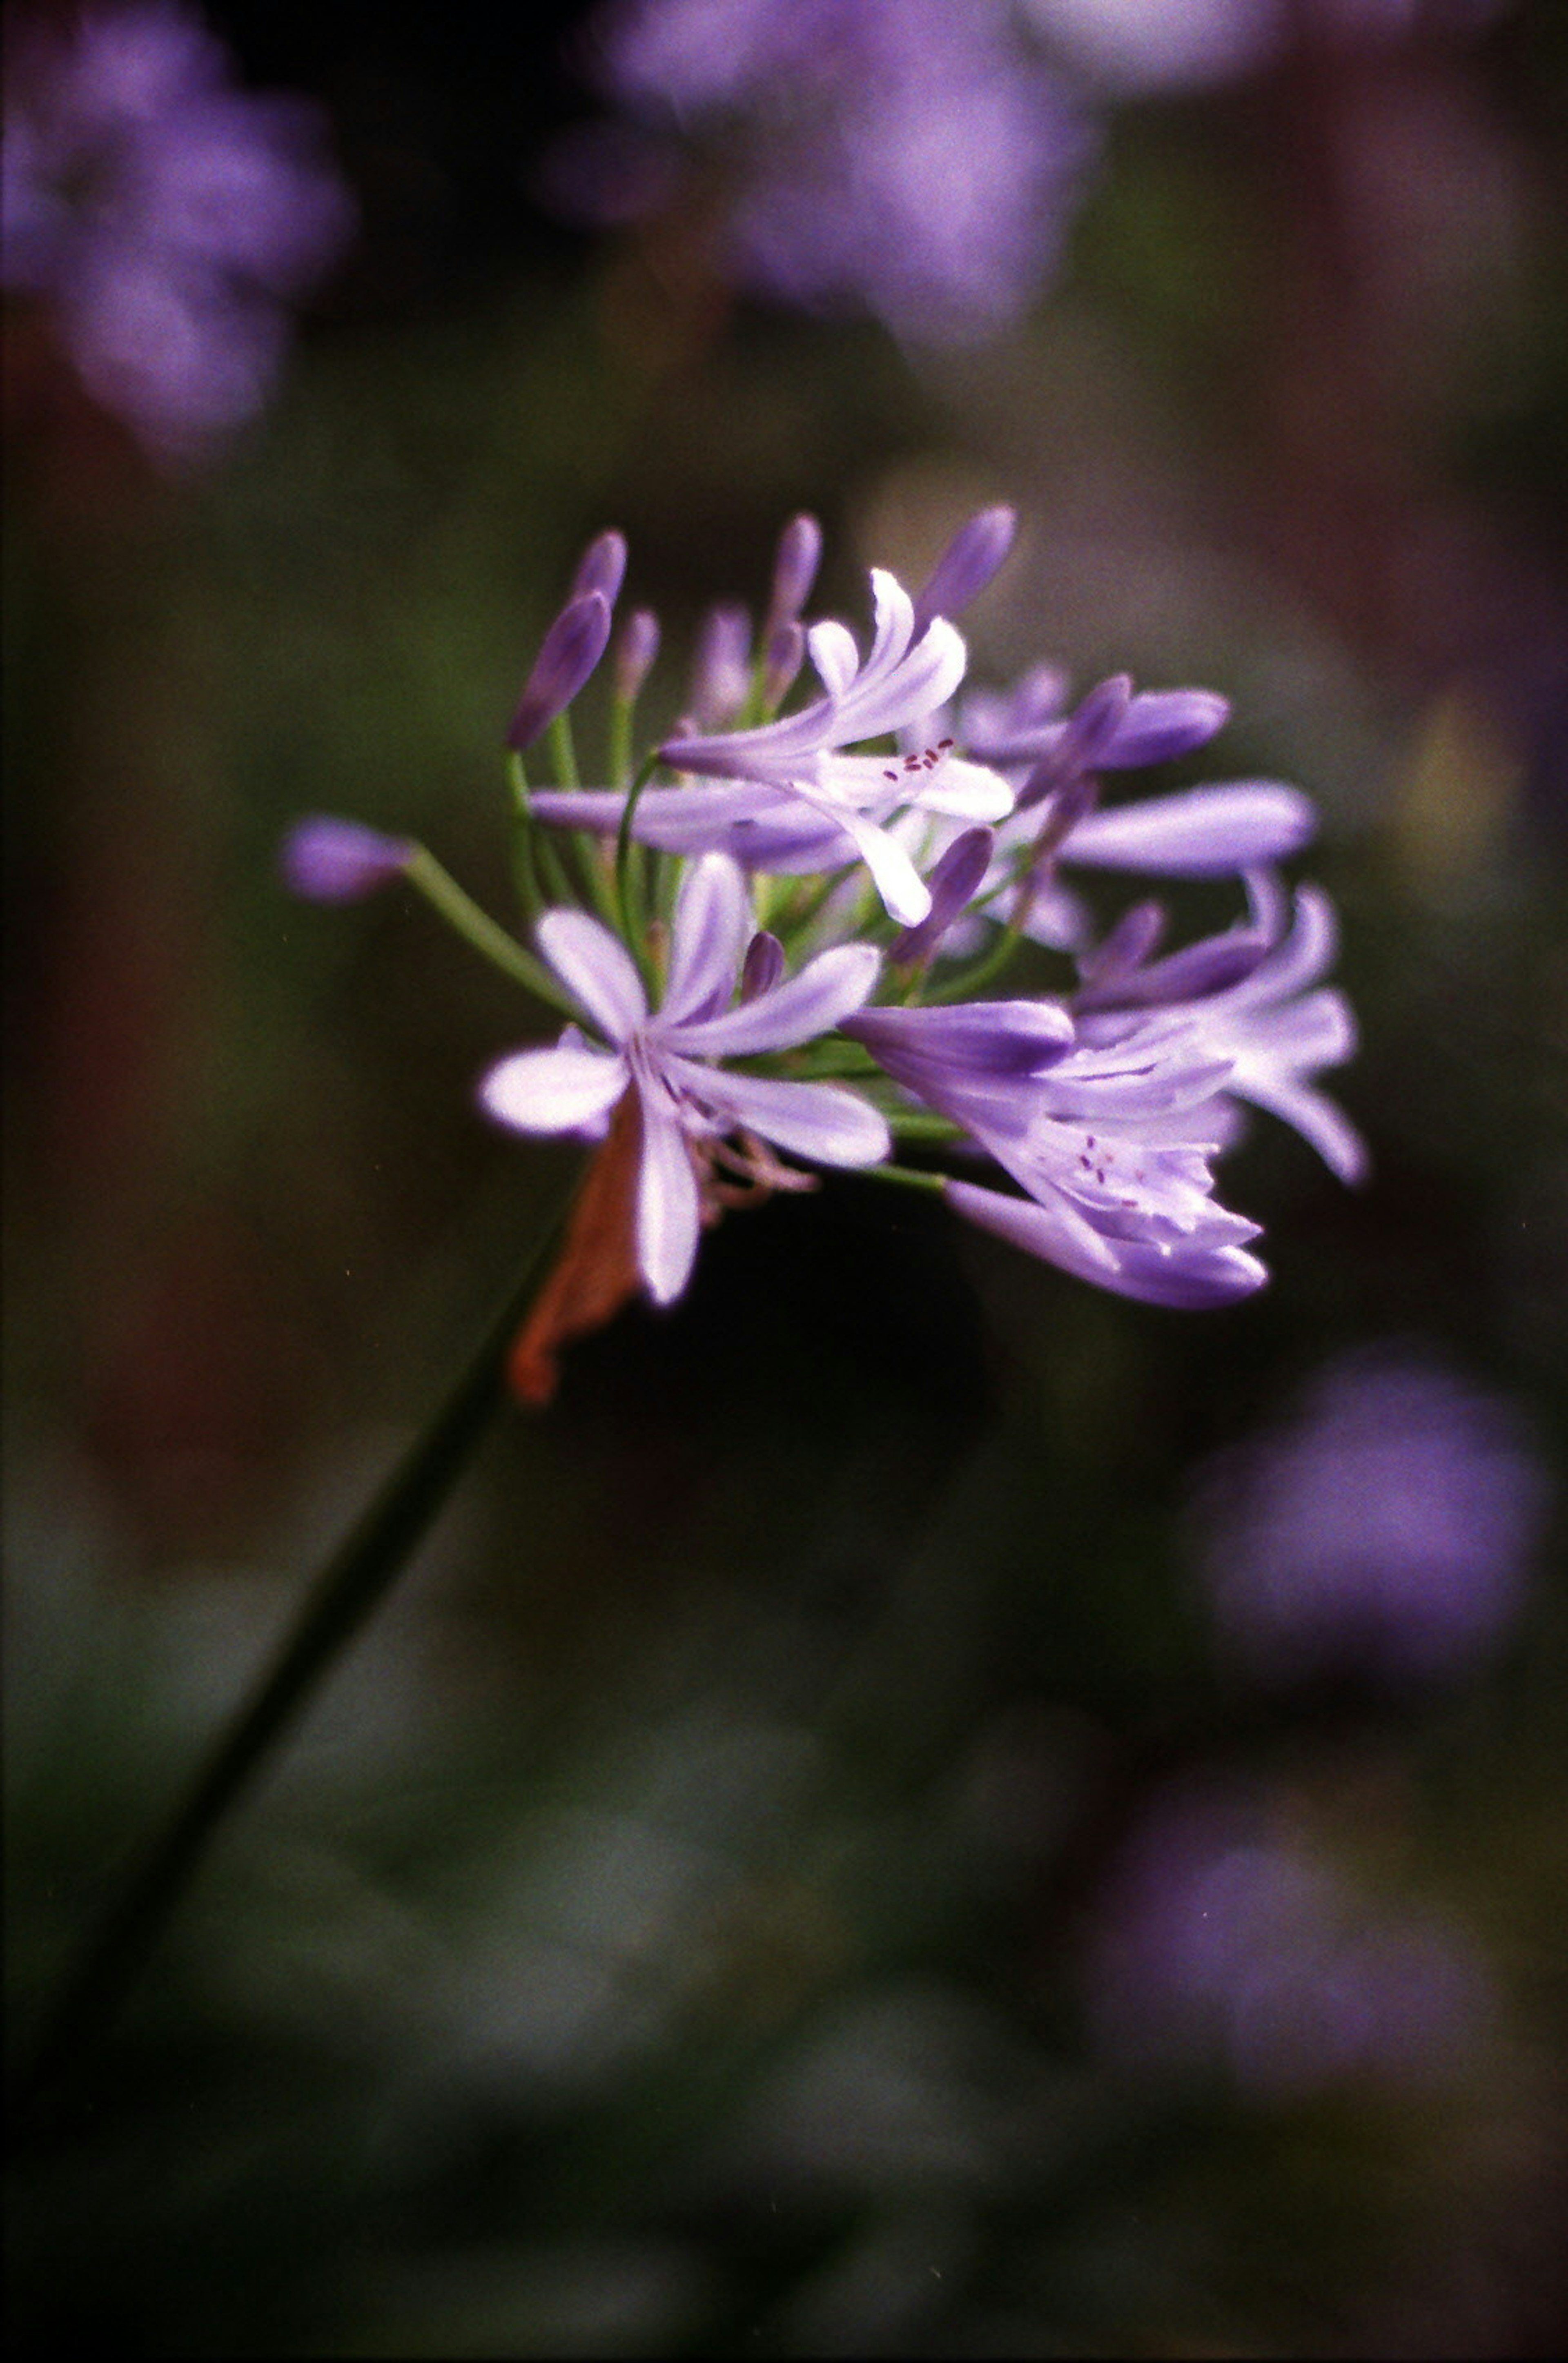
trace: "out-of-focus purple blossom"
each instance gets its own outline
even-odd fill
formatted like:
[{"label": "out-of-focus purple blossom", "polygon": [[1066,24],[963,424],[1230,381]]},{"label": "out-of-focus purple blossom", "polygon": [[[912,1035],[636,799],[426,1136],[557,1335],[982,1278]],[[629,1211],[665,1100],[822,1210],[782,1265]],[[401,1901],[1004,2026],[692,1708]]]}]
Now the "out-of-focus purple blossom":
[{"label": "out-of-focus purple blossom", "polygon": [[1084,1962],[1089,2011],[1103,2047],[1140,2073],[1222,2070],[1253,2100],[1280,2102],[1329,2087],[1434,2083],[1459,2072],[1485,2037],[1494,2005],[1489,1978],[1460,1931],[1429,1914],[1398,1914],[1373,1906],[1301,1837],[1283,1832],[1262,1796],[1193,1792],[1167,1795],[1133,1835],[1105,1884]]},{"label": "out-of-focus purple blossom", "polygon": [[[481,1083],[482,1104],[499,1122],[528,1133],[574,1132],[606,1116],[629,1089],[636,1091],[641,1129],[635,1235],[639,1267],[654,1301],[667,1304],[683,1292],[694,1264],[704,1207],[703,1185],[728,1135],[751,1135],[814,1161],[854,1167],[881,1161],[892,1144],[884,1116],[843,1085],[722,1071],[713,1061],[794,1047],[830,1029],[864,1001],[875,983],[881,956],[863,943],[835,946],[784,981],[768,951],[753,954],[749,898],[739,868],[720,854],[695,862],[683,883],[671,930],[668,977],[662,1008],[651,1013],[639,971],[621,939],[584,913],[562,908],[547,913],[537,930],[540,952],[609,1048],[594,1048],[572,1026],[555,1047],[520,1051],[494,1066]],[[750,1171],[774,1187],[789,1177],[751,1149]],[[729,1005],[742,973],[753,987],[750,998]]]},{"label": "out-of-focus purple blossom", "polygon": [[1341,46],[1395,44],[1418,34],[1465,38],[1499,12],[1510,0],[1023,0],[1027,12],[1069,66],[1108,96],[1125,96],[1227,81],[1256,70],[1294,41]]},{"label": "out-of-focus purple blossom", "polygon": [[1151,964],[1127,957],[1144,921],[1129,927],[1121,957],[1112,938],[1087,965],[1073,1006],[1084,1040],[1106,1044],[1120,1042],[1159,1008],[1216,1061],[1229,1062],[1219,1146],[1229,1146],[1238,1134],[1237,1099],[1260,1106],[1300,1132],[1342,1182],[1363,1181],[1370,1164],[1364,1141],[1347,1115],[1309,1080],[1324,1069],[1348,1061],[1357,1048],[1356,1026],[1349,1003],[1340,990],[1320,983],[1337,951],[1338,929],[1332,905],[1321,890],[1307,885],[1296,891],[1293,906],[1271,872],[1249,871],[1250,923]]},{"label": "out-of-focus purple blossom", "polygon": [[1387,1349],[1349,1358],[1318,1375],[1293,1422],[1220,1455],[1199,1475],[1193,1526],[1203,1581],[1224,1640],[1247,1670],[1267,1679],[1347,1672],[1396,1681],[1451,1677],[1470,1668],[1501,1639],[1521,1601],[1529,1559],[1549,1511],[1549,1481],[1507,1402],[1469,1387],[1438,1362]]},{"label": "out-of-focus purple blossom", "polygon": [[793,517],[779,538],[771,597],[764,630],[764,638],[798,619],[814,585],[820,561],[823,543],[822,528],[817,519],[806,512]]},{"label": "out-of-focus purple blossom", "polygon": [[288,306],[339,260],[354,229],[355,207],[331,161],[321,111],[299,97],[244,94],[232,87],[228,52],[191,12],[155,2],[85,14],[67,30],[40,21],[14,34],[7,50],[3,180],[4,283],[49,300],[61,338],[88,391],[161,458],[188,458],[210,448],[261,409],[275,383],[289,332]]},{"label": "out-of-focus purple blossom", "polygon": [[506,733],[506,745],[519,753],[534,743],[555,718],[568,707],[595,671],[604,653],[611,629],[611,609],[604,594],[596,589],[571,599],[550,626]]},{"label": "out-of-focus purple blossom", "polygon": [[751,689],[752,618],[743,605],[721,603],[709,609],[700,627],[693,670],[690,695],[691,710],[700,732],[720,731],[734,721],[744,707]]},{"label": "out-of-focus purple blossom", "polygon": [[922,630],[935,616],[953,616],[973,602],[995,576],[1010,551],[1017,533],[1018,512],[1008,505],[997,505],[976,513],[959,528],[941,553],[915,601],[916,629]]},{"label": "out-of-focus purple blossom", "polygon": [[625,536],[614,528],[599,534],[590,542],[578,565],[571,585],[570,596],[575,598],[598,591],[612,610],[624,579],[628,555]]},{"label": "out-of-focus purple blossom", "polygon": [[391,838],[349,818],[323,815],[310,817],[297,824],[285,839],[279,858],[284,876],[291,889],[305,899],[343,904],[363,899],[402,873],[415,849],[409,840]]},{"label": "out-of-focus purple blossom", "polygon": [[637,698],[657,657],[661,638],[659,621],[651,610],[638,607],[628,616],[617,646],[615,661],[616,695],[628,704]]},{"label": "out-of-focus purple blossom", "polygon": [[593,221],[625,220],[662,201],[670,187],[669,156],[700,150],[728,174],[721,263],[737,283],[813,311],[869,310],[913,341],[956,341],[994,331],[1020,311],[1051,272],[1093,138],[1066,89],[1036,55],[1007,0],[621,0],[602,9],[593,29],[595,77],[624,119],[606,137],[577,134],[547,168],[547,187],[565,208]]},{"label": "out-of-focus purple blossom", "polygon": [[935,1111],[959,1125],[1029,1194],[1025,1200],[965,1182],[949,1182],[943,1193],[956,1212],[1093,1283],[1143,1301],[1191,1307],[1225,1303],[1262,1286],[1267,1271],[1243,1247],[1260,1226],[1216,1204],[1208,1162],[1216,1142],[1214,1095],[1227,1074],[1182,1029],[1161,1026],[1132,1033],[1112,1051],[1079,1047],[1068,1011],[1044,999],[866,1010],[844,1021],[842,1030],[865,1045],[886,1071]]}]

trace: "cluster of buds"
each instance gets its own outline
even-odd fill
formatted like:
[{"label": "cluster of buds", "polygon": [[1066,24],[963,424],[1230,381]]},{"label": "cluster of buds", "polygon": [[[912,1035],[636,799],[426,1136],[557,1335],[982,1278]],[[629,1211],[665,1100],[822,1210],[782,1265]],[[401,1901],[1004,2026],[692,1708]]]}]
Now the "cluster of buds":
[{"label": "cluster of buds", "polygon": [[[515,877],[534,950],[477,908],[424,848],[335,819],[302,823],[285,849],[291,883],[318,899],[345,899],[406,876],[478,947],[568,1021],[556,1041],[506,1055],[479,1082],[481,1107],[504,1126],[600,1144],[546,1321],[549,1341],[595,1323],[636,1286],[666,1305],[686,1288],[703,1229],[726,1208],[814,1183],[814,1167],[851,1167],[941,1195],[957,1213],[1086,1281],[1140,1300],[1191,1308],[1228,1303],[1262,1284],[1256,1224],[1216,1202],[1211,1160],[1236,1138],[1247,1101],[1291,1123],[1347,1182],[1365,1164],[1357,1132],[1312,1080],[1355,1048],[1346,1001],[1322,980],[1336,942],[1328,898],[1276,876],[1317,825],[1309,799],[1279,782],[1236,780],[1102,805],[1104,776],[1189,755],[1223,727],[1227,701],[1199,688],[1136,693],[1125,675],[1103,682],[1069,710],[1061,674],[1042,665],[1007,693],[965,693],[966,646],[952,620],[1006,558],[1017,520],[1000,506],[967,522],[917,595],[874,569],[870,650],[840,621],[803,622],[822,546],[816,520],[797,516],[783,534],[761,633],[742,609],[717,607],[702,630],[685,710],[639,765],[634,724],[660,636],[647,609],[613,621],[628,554],[618,533],[594,541],[546,638],[508,731]],[[1240,882],[1248,907],[1228,929],[1166,952],[1162,904],[1139,900],[1103,933],[1070,881],[1075,869]],[[570,708],[610,654],[605,786],[581,783]],[[1065,972],[1058,992],[1001,990],[1015,961],[1038,976],[1044,952]],[[516,1370],[524,1392],[547,1391],[552,1364],[526,1355]],[[808,657],[818,690],[783,713]],[[553,783],[530,779],[542,744]]]}]

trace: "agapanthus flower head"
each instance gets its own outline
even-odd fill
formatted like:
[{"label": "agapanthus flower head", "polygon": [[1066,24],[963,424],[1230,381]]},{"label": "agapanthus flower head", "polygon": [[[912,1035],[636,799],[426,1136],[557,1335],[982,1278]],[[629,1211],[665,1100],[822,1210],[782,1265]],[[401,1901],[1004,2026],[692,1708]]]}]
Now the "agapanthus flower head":
[{"label": "agapanthus flower head", "polygon": [[[1095,814],[1099,771],[1189,750],[1214,734],[1229,709],[1207,691],[1142,693],[1113,675],[1065,715],[1060,674],[1038,666],[1005,702],[959,699],[968,649],[940,601],[962,606],[1001,564],[1017,520],[997,505],[960,527],[918,598],[875,568],[869,647],[839,620],[805,615],[821,549],[816,521],[798,516],[781,538],[761,646],[746,607],[720,602],[700,625],[684,717],[635,751],[630,732],[659,634],[651,611],[634,610],[617,651],[600,732],[610,783],[581,785],[578,760],[594,744],[574,708],[605,652],[628,559],[617,533],[593,541],[539,654],[511,734],[512,860],[538,954],[497,926],[422,848],[319,821],[298,832],[284,865],[298,892],[343,899],[400,871],[479,949],[569,1022],[551,1045],[522,1048],[491,1067],[479,1094],[485,1112],[514,1131],[574,1137],[594,1152],[562,1257],[514,1358],[514,1381],[528,1402],[546,1399],[562,1342],[598,1325],[638,1288],[666,1305],[686,1287],[705,1223],[841,1165],[934,1193],[967,1219],[1092,1284],[1141,1302],[1191,1309],[1236,1302],[1263,1284],[1255,1222],[1219,1203],[1213,1170],[1247,1101],[1296,1125],[1349,1180],[1364,1163],[1358,1137],[1312,1080],[1353,1047],[1349,1006],[1322,979],[1334,945],[1327,899],[1247,869],[1250,908],[1231,927],[1166,951],[1163,906],[1138,901],[1044,991],[1029,915]],[[1311,809],[1294,789],[1212,788],[1188,867],[1220,875]],[[1023,991],[992,982],[1018,953],[1035,969]],[[982,955],[973,972],[955,968],[955,944],[967,931]],[[529,778],[541,744],[557,783]],[[992,761],[962,742],[971,719]],[[817,687],[794,688],[804,652]],[[923,1162],[893,1161],[901,1136]]]},{"label": "agapanthus flower head", "polygon": [[1230,1447],[1198,1473],[1192,1525],[1202,1579],[1223,1639],[1237,1662],[1255,1678],[1284,1680],[1328,1674],[1396,1682],[1447,1678],[1471,1670],[1504,1636],[1522,1603],[1529,1567],[1551,1506],[1548,1475],[1510,1403],[1465,1381],[1431,1354],[1390,1346],[1343,1357],[1315,1378],[1294,1416],[1267,1433]]},{"label": "agapanthus flower head", "polygon": [[128,5],[85,11],[68,28],[39,19],[16,33],[7,51],[3,179],[4,283],[49,303],[60,339],[89,392],[161,458],[187,458],[207,450],[261,410],[277,377],[289,331],[289,309],[345,252],[355,221],[353,203],[329,156],[324,119],[314,105],[295,97],[245,94],[232,86],[228,55],[193,12],[169,0],[128,0]]},{"label": "agapanthus flower head", "polygon": [[619,119],[571,136],[546,168],[547,188],[569,213],[617,222],[668,202],[686,165],[701,158],[725,191],[716,261],[736,283],[813,312],[868,311],[914,342],[959,341],[993,332],[1017,316],[1052,271],[1094,139],[1069,93],[1035,52],[1011,0],[613,0],[591,25],[594,75]]}]

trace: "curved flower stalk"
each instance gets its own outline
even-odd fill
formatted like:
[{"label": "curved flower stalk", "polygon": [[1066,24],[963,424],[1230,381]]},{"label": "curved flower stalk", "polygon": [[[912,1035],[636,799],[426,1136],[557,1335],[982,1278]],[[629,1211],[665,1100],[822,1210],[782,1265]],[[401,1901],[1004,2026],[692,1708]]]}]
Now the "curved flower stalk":
[{"label": "curved flower stalk", "polygon": [[[575,1137],[595,1149],[574,1229],[513,1378],[527,1401],[547,1398],[560,1342],[599,1324],[637,1289],[666,1306],[688,1285],[703,1228],[725,1210],[815,1182],[786,1160],[849,1168],[940,1193],[960,1215],[1091,1283],[1144,1302],[1198,1308],[1244,1298],[1265,1281],[1255,1222],[1219,1202],[1212,1169],[1251,1106],[1293,1125],[1347,1182],[1366,1170],[1361,1137],[1315,1082],[1355,1048],[1349,1004],[1324,979],[1336,947],[1332,909],[1315,887],[1286,891],[1265,866],[1306,842],[1316,817],[1301,791],[1274,782],[1228,782],[1097,810],[1099,778],[1191,753],[1220,730],[1229,704],[1202,688],[1138,693],[1118,674],[1066,711],[1061,673],[1041,664],[1005,695],[961,695],[968,653],[952,619],[1004,561],[1017,521],[999,506],[969,520],[913,597],[889,572],[873,571],[873,637],[864,652],[842,623],[805,617],[822,545],[813,518],[786,526],[760,635],[744,608],[716,606],[700,634],[685,721],[653,732],[639,769],[629,735],[660,634],[650,611],[635,609],[611,664],[601,668],[627,560],[618,534],[597,538],[548,633],[510,733],[517,875],[538,952],[496,925],[421,847],[316,818],[301,826],[284,865],[299,892],[341,901],[402,877],[493,960],[569,1022],[553,1043],[519,1048],[492,1065],[479,1087],[484,1113],[515,1132]],[[1177,877],[1245,877],[1250,907],[1231,928],[1162,952],[1162,908],[1138,902],[1093,946],[1085,922],[1070,932],[1079,958],[1053,993],[992,985],[1016,954],[1039,969],[1058,864],[1073,861]],[[574,704],[607,672],[606,785],[578,784]],[[780,714],[804,652],[818,688]],[[555,760],[550,785],[524,778],[540,745]],[[965,935],[984,948],[977,969],[954,972]],[[914,1144],[915,1165],[892,1162],[895,1137]]]},{"label": "curved flower stalk", "polygon": [[[609,1047],[595,1048],[571,1029],[555,1047],[515,1052],[490,1070],[481,1084],[482,1103],[497,1120],[522,1132],[565,1133],[606,1118],[628,1092],[635,1092],[641,1130],[636,1199],[636,1259],[651,1297],[668,1304],[684,1289],[695,1259],[704,1204],[728,1170],[763,1186],[800,1186],[803,1178],[776,1164],[761,1142],[815,1161],[847,1166],[875,1164],[891,1152],[888,1124],[867,1102],[843,1085],[723,1071],[715,1059],[792,1048],[829,1031],[865,1002],[875,982],[881,956],[868,944],[844,945],[822,953],[791,980],[775,976],[751,998],[730,1007],[749,941],[766,945],[777,939],[753,936],[741,873],[725,856],[710,854],[693,866],[683,884],[671,934],[669,977],[662,1006],[651,1013],[641,978],[624,944],[604,926],[579,911],[551,910],[539,924],[541,954]],[[737,1133],[745,1146],[739,1154],[726,1144]],[[768,955],[752,957],[753,974]]]}]

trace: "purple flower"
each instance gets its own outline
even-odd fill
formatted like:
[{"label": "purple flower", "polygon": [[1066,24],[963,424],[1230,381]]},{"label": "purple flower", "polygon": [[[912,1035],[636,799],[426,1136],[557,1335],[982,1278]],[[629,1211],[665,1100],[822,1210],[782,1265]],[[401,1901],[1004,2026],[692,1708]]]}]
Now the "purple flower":
[{"label": "purple flower", "polygon": [[1199,1476],[1194,1504],[1200,1571],[1222,1634],[1240,1662],[1257,1675],[1283,1677],[1345,1670],[1396,1679],[1450,1676],[1471,1666],[1506,1630],[1522,1598],[1526,1569],[1549,1509],[1549,1482],[1507,1403],[1472,1389],[1439,1364],[1386,1349],[1350,1357],[1318,1375],[1294,1422],[1217,1457]]},{"label": "purple flower", "polygon": [[[1011,809],[1012,792],[997,773],[952,755],[947,744],[898,757],[845,751],[869,739],[898,734],[943,704],[962,679],[967,653],[957,629],[940,616],[917,633],[913,603],[891,573],[872,571],[876,625],[873,646],[863,663],[851,632],[836,621],[817,623],[808,633],[810,654],[827,693],[798,713],[753,729],[692,736],[666,740],[661,754],[677,768],[710,775],[716,785],[649,789],[638,803],[633,833],[642,841],[678,854],[721,849],[756,870],[826,870],[862,859],[891,916],[906,926],[917,925],[930,910],[930,896],[907,851],[885,826],[891,814],[908,807],[971,822],[995,821]],[[625,799],[619,792],[536,795],[533,809],[544,821],[611,832],[617,826]]]},{"label": "purple flower", "polygon": [[[573,1132],[605,1117],[630,1087],[637,1092],[642,1134],[636,1216],[638,1265],[654,1301],[667,1304],[682,1292],[695,1260],[703,1206],[702,1181],[731,1134],[752,1135],[812,1161],[851,1166],[873,1164],[887,1156],[891,1139],[884,1118],[844,1086],[722,1071],[710,1061],[793,1048],[829,1030],[864,1003],[881,963],[873,947],[849,943],[823,952],[791,979],[779,981],[770,957],[746,960],[751,908],[741,873],[727,858],[713,854],[694,864],[683,884],[672,927],[668,979],[662,1006],[651,1014],[640,976],[623,943],[581,911],[554,910],[539,922],[537,939],[544,958],[610,1048],[595,1048],[570,1031],[556,1047],[516,1052],[490,1070],[480,1086],[483,1104],[499,1121],[528,1133]],[[776,1183],[781,1170],[754,1153],[748,1171]],[[729,1006],[744,962],[752,997]]]},{"label": "purple flower", "polygon": [[415,849],[410,840],[390,838],[350,819],[326,815],[310,817],[296,825],[284,841],[280,859],[284,880],[294,892],[306,899],[333,903],[361,900],[402,874]]},{"label": "purple flower", "polygon": [[517,753],[526,750],[572,703],[597,667],[608,640],[611,627],[611,607],[602,589],[592,589],[571,598],[549,627],[507,730],[506,743]]},{"label": "purple flower", "polygon": [[1301,1836],[1282,1830],[1266,1797],[1192,1790],[1160,1800],[1124,1849],[1103,1890],[1084,1964],[1091,2016],[1103,2047],[1137,2070],[1223,2068],[1251,2097],[1277,2102],[1344,2082],[1421,2083],[1451,2075],[1484,2035],[1492,2004],[1487,1976],[1458,1932],[1433,1915],[1374,1910]]},{"label": "purple flower", "polygon": [[1266,1270],[1241,1247],[1260,1226],[1215,1204],[1207,1160],[1216,1148],[1216,1093],[1227,1074],[1182,1027],[1151,1022],[1107,1050],[1079,1045],[1067,1010],[1050,1000],[1023,1000],[866,1011],[843,1025],[896,1081],[962,1129],[1030,1194],[1024,1200],[965,1182],[949,1181],[943,1193],[957,1212],[1084,1279],[1144,1301],[1192,1307],[1226,1302],[1262,1285]]},{"label": "purple flower", "polygon": [[287,300],[302,294],[342,255],[353,229],[353,203],[329,159],[320,112],[299,98],[241,94],[230,85],[228,54],[195,17],[174,5],[140,5],[83,16],[68,35],[39,23],[12,47],[4,137],[4,273],[6,285],[50,297],[62,340],[88,390],[162,458],[198,454],[261,410],[277,376],[288,332]]},{"label": "purple flower", "polygon": [[601,83],[626,118],[563,149],[550,176],[559,201],[592,219],[624,219],[669,194],[672,154],[694,141],[719,153],[730,174],[720,261],[737,283],[814,311],[867,310],[914,341],[956,341],[992,332],[1020,312],[1053,266],[1073,190],[1093,142],[1061,86],[1033,58],[1005,0],[626,0],[601,12],[595,29]]},{"label": "purple flower", "polygon": [[[1370,1159],[1357,1127],[1307,1079],[1353,1056],[1357,1040],[1354,1018],[1342,993],[1318,983],[1336,956],[1338,930],[1332,906],[1323,892],[1308,885],[1296,890],[1288,934],[1285,892],[1268,872],[1251,872],[1248,878],[1251,924],[1151,965],[1118,963],[1100,953],[1074,1002],[1084,1039],[1109,1045],[1145,1024],[1147,1011],[1158,1005],[1212,1059],[1229,1062],[1223,1094],[1262,1107],[1299,1131],[1340,1180],[1352,1184],[1365,1178]],[[1231,1112],[1218,1136],[1229,1146],[1238,1126]]]}]

